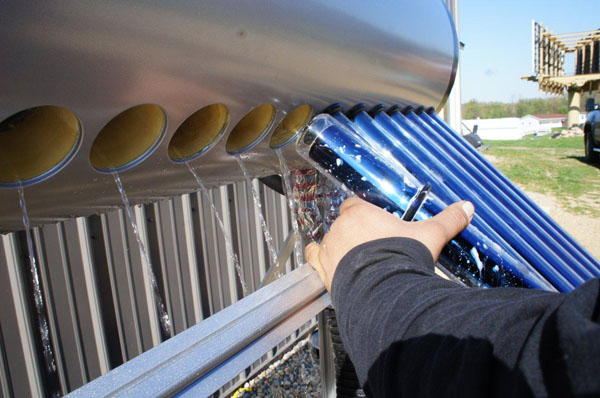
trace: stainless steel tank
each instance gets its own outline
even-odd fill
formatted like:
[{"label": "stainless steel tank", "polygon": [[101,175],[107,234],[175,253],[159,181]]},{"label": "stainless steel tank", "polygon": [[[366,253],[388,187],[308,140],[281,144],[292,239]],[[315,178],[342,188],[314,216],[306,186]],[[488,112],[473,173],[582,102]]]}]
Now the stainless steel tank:
[{"label": "stainless steel tank", "polygon": [[[444,103],[453,82],[457,65],[457,38],[447,8],[441,0],[364,2],[358,1],[230,1],[208,2],[186,1],[70,1],[31,3],[12,1],[4,4],[0,24],[1,67],[0,120],[5,120],[19,112],[41,106],[56,106],[80,122],[80,143],[47,137],[47,131],[56,131],[56,114],[34,126],[38,134],[6,141],[3,150],[27,165],[42,158],[45,164],[24,168],[40,177],[25,189],[32,226],[104,211],[121,204],[112,176],[98,172],[92,145],[107,123],[116,131],[103,137],[105,152],[133,166],[121,175],[133,204],[153,201],[198,189],[187,168],[169,158],[169,144],[176,130],[195,112],[212,104],[197,123],[209,122],[213,136],[180,145],[196,145],[186,153],[203,153],[191,162],[210,186],[241,180],[241,172],[225,147],[229,134],[250,110],[268,103],[272,112],[255,114],[238,129],[242,144],[252,147],[276,129],[285,115],[302,104],[308,104],[317,112],[334,101],[349,106],[358,102],[419,104],[438,107]],[[7,232],[23,228],[15,189],[0,189],[0,231]],[[246,159],[251,175],[258,176],[279,172],[277,160],[268,149],[258,147]],[[53,177],[44,180],[63,153],[73,155]],[[0,162],[0,177],[11,173],[12,162]],[[8,134],[14,125],[5,123],[0,134]],[[194,121],[188,123],[188,135],[194,135]],[[14,179],[0,184],[14,186]],[[62,144],[62,153],[54,147]]]}]

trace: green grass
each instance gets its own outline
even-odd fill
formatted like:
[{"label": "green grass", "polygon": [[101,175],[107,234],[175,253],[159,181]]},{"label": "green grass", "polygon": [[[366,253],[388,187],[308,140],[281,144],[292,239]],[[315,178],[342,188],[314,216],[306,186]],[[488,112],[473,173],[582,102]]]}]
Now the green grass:
[{"label": "green grass", "polygon": [[600,215],[600,168],[585,163],[582,137],[556,139],[552,140],[547,137],[538,138],[526,137],[520,140],[506,141],[484,141],[490,148],[483,153],[490,156],[490,160],[505,174],[513,181],[523,186],[526,190],[550,195],[558,199],[562,206],[567,210],[577,214]]},{"label": "green grass", "polygon": [[[536,138],[532,135],[525,136],[523,139],[517,140],[484,140],[484,144],[496,147],[513,147],[536,148],[560,148],[581,149],[583,152],[583,137],[577,137],[554,139],[550,139],[551,134]],[[557,129],[553,129],[554,132]]]}]

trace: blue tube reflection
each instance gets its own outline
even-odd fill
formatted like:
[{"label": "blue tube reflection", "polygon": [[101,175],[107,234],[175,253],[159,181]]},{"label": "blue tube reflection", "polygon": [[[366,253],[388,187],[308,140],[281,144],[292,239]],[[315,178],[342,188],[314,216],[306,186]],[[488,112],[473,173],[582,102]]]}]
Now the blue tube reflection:
[{"label": "blue tube reflection", "polygon": [[[395,149],[390,140],[382,134],[382,129],[374,124],[352,124],[338,111],[334,116],[338,121],[327,115],[319,115],[305,128],[298,142],[299,153],[325,172],[331,175],[351,190],[357,192],[368,201],[380,201],[379,205],[392,211],[404,210],[417,185],[422,185],[422,181],[428,180],[431,175],[413,176],[403,167],[408,165],[405,158],[400,162]],[[479,279],[478,285],[505,286],[520,285],[519,280],[524,281],[527,286],[548,289],[554,288],[535,271],[527,268],[521,258],[512,250],[507,251],[483,233],[483,228],[495,238],[500,238],[484,222],[478,221],[473,224],[459,237],[445,248],[441,259],[453,272],[464,275],[469,274],[466,278]],[[425,218],[444,209],[446,205],[459,199],[456,195],[446,189],[436,189],[445,196],[442,198],[432,195],[418,214],[418,218]],[[434,189],[441,185],[438,176],[433,181]],[[475,246],[476,258],[470,253]],[[411,162],[417,161],[412,157]],[[388,201],[382,200],[384,196]]]},{"label": "blue tube reflection", "polygon": [[575,260],[569,263],[576,269],[580,266],[587,270],[589,274],[595,277],[600,277],[600,263],[576,242],[526,195],[492,165],[471,146],[465,140],[461,138],[433,113],[422,112],[417,117],[433,130],[430,137],[446,148],[451,148],[459,154],[458,160],[473,167],[471,174],[485,185],[490,193],[494,192],[499,199],[504,200],[504,204],[512,211],[520,215],[524,221],[534,225],[532,227],[546,243],[568,252]]}]

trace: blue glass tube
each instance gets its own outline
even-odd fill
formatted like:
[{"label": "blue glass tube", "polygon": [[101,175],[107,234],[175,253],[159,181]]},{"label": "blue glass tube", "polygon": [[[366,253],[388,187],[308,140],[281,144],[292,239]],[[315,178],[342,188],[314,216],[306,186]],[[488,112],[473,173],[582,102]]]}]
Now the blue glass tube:
[{"label": "blue glass tube", "polygon": [[[398,170],[395,166],[398,160],[391,157],[389,153],[383,152],[364,139],[363,130],[360,135],[327,115],[318,115],[303,131],[298,140],[298,152],[304,157],[324,171],[334,175],[338,172],[337,167],[346,165],[352,167],[360,176],[393,201],[401,208],[405,207],[409,196],[404,193],[407,179],[403,167]],[[522,260],[515,257],[512,252],[507,252],[493,240],[489,238],[475,225],[471,225],[463,232],[464,238],[473,243],[465,249],[466,240],[454,241],[445,248],[449,258],[465,262],[464,268],[475,267],[477,262],[481,273],[481,262],[492,262],[499,267],[490,266],[489,270],[496,272],[500,269],[507,269],[511,271],[508,276],[503,272],[507,279],[512,279],[511,274],[531,287],[553,290],[553,286],[534,270],[527,269]],[[427,209],[437,213],[443,210],[448,205],[432,195],[425,205]],[[486,252],[482,260],[477,256],[476,262],[469,253],[473,247]],[[324,151],[329,157],[333,154],[339,158],[333,162],[332,158],[322,161]],[[348,173],[341,173],[342,182],[346,185],[353,183],[346,180]],[[503,285],[497,279],[493,285]],[[417,187],[410,185],[413,190]],[[452,202],[460,199],[453,198]]]},{"label": "blue glass tube", "polygon": [[[448,204],[464,199],[470,199],[464,189],[452,190],[446,184],[446,180],[454,177],[448,173],[443,171],[437,160],[409,139],[403,138],[394,122],[386,115],[381,115],[382,120],[388,122],[382,126],[376,122],[365,112],[357,112],[354,121],[355,125],[365,137],[375,143],[385,143],[385,150],[391,152],[394,158],[401,159],[406,168],[418,178],[431,178],[434,185],[433,192]],[[484,250],[486,255],[498,260],[504,256],[504,263],[507,263],[507,253],[513,254],[509,262],[511,271],[518,275],[528,262],[496,232],[496,224],[492,229],[489,218],[481,216],[481,210],[479,207],[476,216],[471,223],[470,228],[477,228],[487,236],[491,237],[494,242],[499,242],[500,246],[486,243],[482,249],[482,243],[472,238],[466,239],[480,250]],[[543,275],[550,275],[553,279],[549,281],[560,290],[570,290],[573,286],[572,282],[567,279],[553,268],[537,253],[525,245],[528,255],[539,260],[545,268]],[[496,216],[491,221],[501,221]],[[469,227],[462,235],[469,234]]]},{"label": "blue glass tube", "polygon": [[[481,257],[478,251],[473,251],[473,246],[462,238],[458,237],[444,248],[438,262],[457,277],[470,285],[499,287],[497,286],[523,286],[522,278],[517,277],[503,266],[505,259],[501,259],[499,263],[494,261],[501,257],[494,255],[490,256],[485,254]],[[394,169],[399,171],[402,179],[411,181],[412,185],[417,186],[422,184],[404,166],[401,161],[384,152],[389,152],[386,146],[379,146],[378,142],[368,144],[375,145],[383,156],[379,157],[380,161],[390,170]],[[357,130],[357,126],[343,113],[341,104],[336,103],[329,106],[324,111],[332,116],[338,122],[357,136],[364,134]],[[451,203],[460,200],[457,196],[454,201],[442,201],[433,193],[427,200],[427,208],[433,209],[434,213],[440,212]],[[487,237],[477,230],[479,238],[478,244],[483,246],[479,249],[486,250],[494,246],[490,241],[486,241]],[[540,285],[532,286],[538,288],[553,288],[549,282],[543,281]],[[524,263],[524,259],[520,259],[514,264]],[[422,219],[418,213],[416,219]],[[537,283],[537,277],[532,279]],[[493,272],[485,272],[490,269]],[[476,230],[476,226],[471,228]]]},{"label": "blue glass tube", "polygon": [[[414,147],[412,142],[401,141],[395,130],[399,127],[385,114],[380,117],[388,119],[383,122],[389,122],[388,129],[379,125],[364,111],[364,105],[360,104],[348,112],[354,119],[353,121],[341,112],[341,106],[332,106],[328,109],[333,117],[348,128],[353,128],[381,152],[389,152],[393,156],[385,156],[397,161],[401,159],[402,168],[408,167],[407,174],[413,174],[420,179],[432,178],[435,182],[434,197],[440,197],[443,204],[433,203],[435,213],[439,212],[448,205],[457,201],[474,198],[461,185],[456,192],[452,188],[447,186],[447,180],[454,178],[452,174],[444,177],[444,171],[440,175],[439,165],[435,158],[418,147]],[[510,271],[518,275],[518,268],[530,262],[515,250],[496,230],[494,222],[504,222],[492,213],[493,220],[478,217],[473,220],[470,227],[480,229],[483,235],[491,237],[494,242],[500,242],[501,247],[490,245],[489,242],[471,241],[480,251],[484,252],[486,257],[498,260],[509,247],[513,256],[513,261],[508,261],[516,271]],[[521,246],[526,247],[528,255],[541,263],[546,275],[551,275],[551,281],[561,291],[571,290],[575,286],[572,281],[559,272],[526,242],[521,241]],[[481,202],[474,200],[480,214]],[[572,279],[584,280],[577,275],[572,275]],[[503,228],[511,228],[505,222]],[[491,246],[495,248],[498,252],[492,252]],[[500,264],[507,261],[506,257]],[[424,157],[429,160],[423,162]],[[469,234],[468,230],[462,234]]]},{"label": "blue glass tube", "polygon": [[512,214],[512,217],[507,217],[512,227],[523,239],[527,239],[546,259],[557,267],[566,267],[571,269],[585,280],[594,277],[593,273],[572,254],[568,249],[570,245],[566,242],[549,237],[547,230],[534,220],[524,209],[508,198],[507,193],[499,187],[484,177],[482,173],[469,162],[456,150],[443,141],[434,139],[436,132],[412,111],[404,115],[399,112],[395,112],[393,118],[403,119],[411,128],[407,131],[418,131],[411,135],[418,140],[430,151],[446,161],[452,160],[463,175],[468,176],[471,182],[466,186],[485,202],[492,205],[501,214]]},{"label": "blue glass tube", "polygon": [[438,141],[444,142],[454,148],[472,164],[483,175],[482,179],[502,189],[507,198],[523,208],[531,218],[540,224],[550,239],[565,247],[580,263],[596,277],[600,277],[600,263],[583,248],[536,204],[482,156],[470,145],[448,126],[434,113],[421,112],[418,116],[438,133],[433,136]]},{"label": "blue glass tube", "polygon": [[[375,159],[376,153],[369,150],[368,144],[352,130],[335,122],[330,118],[326,118],[322,115],[314,119],[302,133],[304,134],[298,141],[298,152],[309,161],[320,171],[341,185],[342,190],[366,200],[392,213],[396,213],[401,216],[412,196],[417,190],[418,183],[414,180],[410,181],[402,175],[396,173],[392,176],[397,183],[393,186],[387,182],[392,171],[388,165]],[[331,132],[334,127],[338,127],[338,134],[319,137],[315,136],[313,132],[327,129]],[[424,211],[417,213],[417,219],[425,219],[432,216]],[[311,142],[310,148],[306,143]],[[372,183],[377,180],[377,184]]]},{"label": "blue glass tube", "polygon": [[[553,252],[540,237],[525,226],[519,217],[505,217],[509,214],[495,196],[490,196],[483,198],[487,192],[477,179],[471,177],[461,166],[458,161],[459,157],[456,153],[452,157],[440,150],[439,146],[432,142],[425,132],[399,112],[395,112],[391,117],[397,128],[397,133],[401,141],[418,151],[423,156],[429,157],[428,163],[444,176],[444,183],[451,189],[463,197],[473,201],[479,213],[488,220],[507,242],[520,252],[533,266],[540,269],[543,275],[548,276],[550,271],[554,270],[560,273],[575,286],[583,283],[585,277],[575,271],[568,265],[573,259],[566,259]],[[382,112],[376,118],[386,119],[390,117]]]},{"label": "blue glass tube", "polygon": [[[508,224],[485,203],[474,197],[456,175],[457,170],[449,170],[447,165],[443,164],[398,126],[389,116],[382,112],[376,115],[377,121],[373,120],[366,112],[360,112],[355,115],[354,121],[357,127],[372,136],[377,141],[387,139],[390,144],[390,150],[394,152],[394,156],[402,159],[409,171],[419,178],[423,175],[431,175],[435,177],[434,190],[445,201],[456,201],[458,197],[471,200],[475,203],[478,212],[471,223],[496,241],[502,242],[503,251],[509,251],[517,255],[516,249],[521,254],[514,257],[521,259],[521,264],[535,264],[537,269],[555,286],[562,291],[572,290],[574,284],[573,280],[580,281],[581,277],[571,271],[568,279],[560,273],[526,241],[513,239],[510,244],[506,243],[506,237],[514,233]],[[522,255],[530,261],[522,262]],[[453,162],[449,162],[452,169]],[[470,241],[473,245],[477,242]]]}]

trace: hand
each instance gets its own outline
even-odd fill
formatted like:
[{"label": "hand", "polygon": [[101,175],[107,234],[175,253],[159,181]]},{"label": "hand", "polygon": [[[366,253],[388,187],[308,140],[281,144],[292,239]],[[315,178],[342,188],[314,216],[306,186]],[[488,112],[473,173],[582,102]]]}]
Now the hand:
[{"label": "hand", "polygon": [[358,198],[350,198],[343,202],[340,208],[340,215],[333,224],[330,230],[324,237],[320,245],[313,242],[305,247],[305,256],[307,260],[319,274],[328,291],[330,292],[332,280],[336,269],[340,261],[350,250],[359,245],[373,240],[392,237],[405,237],[412,238],[421,242],[429,249],[434,260],[437,260],[444,246],[453,238],[466,228],[474,215],[474,207],[471,203],[466,201],[454,203],[437,215],[427,220],[416,222],[406,222],[378,207]]}]

